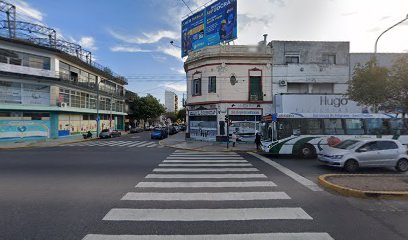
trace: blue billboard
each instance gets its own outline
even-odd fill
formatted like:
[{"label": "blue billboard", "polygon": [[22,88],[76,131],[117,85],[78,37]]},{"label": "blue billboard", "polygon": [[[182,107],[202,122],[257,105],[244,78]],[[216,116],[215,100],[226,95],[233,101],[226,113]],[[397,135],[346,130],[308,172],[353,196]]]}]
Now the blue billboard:
[{"label": "blue billboard", "polygon": [[237,0],[218,0],[209,6],[182,21],[182,57],[187,56],[188,52],[200,49],[206,46],[212,46],[224,42],[228,42],[237,38]]}]

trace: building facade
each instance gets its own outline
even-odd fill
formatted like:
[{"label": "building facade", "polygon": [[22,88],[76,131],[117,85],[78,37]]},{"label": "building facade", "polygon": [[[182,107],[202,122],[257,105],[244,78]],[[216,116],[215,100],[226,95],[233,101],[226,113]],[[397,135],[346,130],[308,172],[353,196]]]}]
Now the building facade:
[{"label": "building facade", "polygon": [[166,111],[168,112],[172,112],[176,113],[178,110],[178,96],[173,92],[166,90],[165,93],[165,103]]},{"label": "building facade", "polygon": [[[263,115],[272,113],[272,96],[270,76],[272,61],[272,50],[263,41],[259,46],[227,45],[212,46],[190,53],[184,67],[187,74],[187,98],[186,103],[187,117],[187,126],[186,137],[198,140],[213,141],[225,141],[228,133],[234,132],[244,141],[253,141],[255,133],[258,127],[258,123]],[[229,118],[230,124],[227,130],[226,117]]]},{"label": "building facade", "polygon": [[43,46],[30,41],[14,38],[0,37],[0,140],[24,140],[53,138],[82,133],[88,131],[96,131],[98,123],[100,129],[107,128],[124,129],[124,116],[126,115],[124,107],[124,99],[126,79],[112,73],[108,68],[104,69],[65,52],[52,46]]},{"label": "building facade", "polygon": [[341,108],[333,108],[333,104],[339,101],[345,102],[342,95],[346,94],[347,88],[347,84],[350,75],[349,70],[350,63],[349,56],[349,42],[326,42],[304,41],[273,41],[269,43],[273,50],[272,84],[273,104],[273,108],[275,112],[307,112],[320,110],[318,112],[346,111],[349,109],[354,109],[354,103],[350,104],[350,108],[345,107]]}]

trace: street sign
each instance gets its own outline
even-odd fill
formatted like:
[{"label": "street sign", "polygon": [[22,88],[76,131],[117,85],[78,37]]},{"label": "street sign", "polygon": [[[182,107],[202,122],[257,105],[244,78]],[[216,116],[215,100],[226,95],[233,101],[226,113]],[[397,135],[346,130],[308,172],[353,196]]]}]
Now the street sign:
[{"label": "street sign", "polygon": [[98,116],[96,119],[96,122],[99,122],[100,120],[100,118]]}]

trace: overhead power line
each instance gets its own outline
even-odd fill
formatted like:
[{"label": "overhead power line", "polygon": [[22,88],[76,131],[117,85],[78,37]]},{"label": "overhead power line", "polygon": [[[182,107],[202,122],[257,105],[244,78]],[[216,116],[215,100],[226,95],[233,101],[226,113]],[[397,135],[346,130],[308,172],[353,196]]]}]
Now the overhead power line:
[{"label": "overhead power line", "polygon": [[193,12],[189,6],[188,6],[184,0],[181,0],[184,4],[190,11],[193,15]]}]

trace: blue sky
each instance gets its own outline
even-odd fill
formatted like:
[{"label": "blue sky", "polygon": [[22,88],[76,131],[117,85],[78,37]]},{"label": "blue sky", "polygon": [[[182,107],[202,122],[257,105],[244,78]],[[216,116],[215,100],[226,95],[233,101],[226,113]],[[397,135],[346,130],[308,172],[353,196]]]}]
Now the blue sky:
[{"label": "blue sky", "polygon": [[[127,77],[129,81],[127,88],[142,95],[150,93],[163,102],[165,89],[174,90],[180,97],[185,90],[185,83],[183,71],[183,61],[180,57],[180,50],[170,45],[171,39],[180,46],[180,22],[189,11],[180,0],[119,0],[113,1],[97,0],[8,0],[17,6],[18,19],[47,25],[57,30],[61,38],[79,43],[86,49],[92,51],[93,55],[100,64],[108,66],[114,71]],[[262,39],[264,33],[269,34],[269,40],[305,40],[350,41],[352,52],[371,52],[376,38],[383,30],[405,17],[408,13],[408,1],[404,0],[284,0],[238,0],[238,37],[235,44],[254,44]],[[384,35],[379,44],[379,52],[408,52],[408,22]],[[209,1],[185,0],[191,8],[195,9]]]}]

